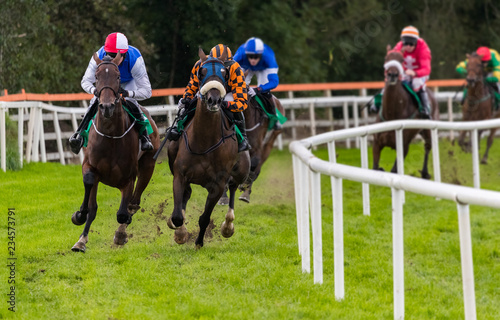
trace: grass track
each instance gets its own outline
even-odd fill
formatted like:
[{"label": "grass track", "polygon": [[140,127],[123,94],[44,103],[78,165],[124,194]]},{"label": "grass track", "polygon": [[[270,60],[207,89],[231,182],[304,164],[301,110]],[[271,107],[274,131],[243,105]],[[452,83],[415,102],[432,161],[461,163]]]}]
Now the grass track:
[{"label": "grass track", "polygon": [[[0,173],[3,240],[7,233],[6,209],[14,206],[16,214],[16,252],[17,256],[16,283],[17,319],[384,319],[393,319],[392,272],[392,235],[390,189],[371,187],[372,216],[362,216],[361,187],[359,183],[344,181],[344,215],[346,299],[335,302],[333,275],[332,208],[328,177],[322,178],[324,285],[313,285],[313,274],[302,274],[297,247],[291,156],[287,151],[274,151],[255,186],[251,204],[236,203],[235,235],[229,239],[221,238],[219,229],[227,207],[216,207],[212,216],[215,226],[203,249],[196,251],[192,242],[182,246],[176,245],[165,221],[172,211],[171,175],[165,162],[157,165],[152,182],[146,190],[141,209],[127,231],[133,236],[123,248],[112,246],[114,232],[117,226],[115,214],[119,204],[119,191],[100,184],[98,195],[99,212],[91,230],[87,253],[79,254],[69,251],[84,227],[71,224],[70,215],[79,207],[83,194],[80,167],[55,164],[28,164],[22,171]],[[407,319],[463,319],[462,288],[456,207],[454,203],[411,194],[407,194],[404,210],[405,262],[405,311]],[[471,215],[476,296],[478,319],[498,319],[500,304],[500,216],[496,210],[472,206]],[[464,155],[457,148],[442,141],[443,181],[472,186],[470,155]],[[500,154],[494,144],[488,166],[481,166],[482,187],[499,190]],[[198,216],[204,205],[206,192],[195,185],[188,207],[188,230],[196,233]],[[419,175],[423,145],[412,145],[405,167],[406,174]],[[359,151],[338,149],[340,163],[360,165]],[[0,292],[4,298],[8,292],[7,268],[0,268]],[[391,168],[394,152],[384,151],[381,166]],[[0,318],[12,317],[4,301],[0,306]],[[317,155],[326,158],[326,150],[319,149]],[[6,247],[0,256],[6,262]]]}]

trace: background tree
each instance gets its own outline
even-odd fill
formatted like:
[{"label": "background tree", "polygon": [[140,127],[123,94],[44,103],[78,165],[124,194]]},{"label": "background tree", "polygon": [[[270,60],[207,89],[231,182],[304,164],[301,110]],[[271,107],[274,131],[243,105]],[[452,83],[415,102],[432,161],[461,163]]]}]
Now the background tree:
[{"label": "background tree", "polygon": [[433,58],[431,78],[456,78],[455,67],[469,53],[483,45],[500,49],[500,39],[497,33],[500,28],[500,4],[491,0],[451,1],[426,0],[422,1],[383,0],[255,0],[250,2],[241,0],[188,0],[182,1],[166,0],[99,0],[88,2],[64,0],[27,0],[23,1],[3,0],[0,12],[0,88],[7,88],[12,94],[24,88],[29,92],[81,92],[80,81],[92,54],[103,45],[106,35],[119,30],[126,34],[130,43],[140,49],[144,56],[153,88],[182,87],[186,85],[190,71],[197,59],[198,45],[207,52],[217,43],[227,44],[234,51],[250,37],[257,36],[272,47],[278,57],[280,83],[360,81],[380,81],[384,75],[382,65],[387,43],[395,46],[403,27],[411,24],[417,27],[431,49]]}]

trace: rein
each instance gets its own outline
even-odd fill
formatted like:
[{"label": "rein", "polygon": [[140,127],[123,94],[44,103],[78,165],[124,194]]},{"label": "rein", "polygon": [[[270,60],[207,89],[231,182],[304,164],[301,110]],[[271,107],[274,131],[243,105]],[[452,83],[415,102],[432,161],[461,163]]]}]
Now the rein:
[{"label": "rein", "polygon": [[128,129],[120,136],[112,136],[101,133],[97,128],[95,124],[95,121],[92,121],[92,124],[96,133],[103,137],[109,138],[112,139],[120,139],[124,137],[134,126],[134,125],[136,122],[135,118],[134,120]]}]

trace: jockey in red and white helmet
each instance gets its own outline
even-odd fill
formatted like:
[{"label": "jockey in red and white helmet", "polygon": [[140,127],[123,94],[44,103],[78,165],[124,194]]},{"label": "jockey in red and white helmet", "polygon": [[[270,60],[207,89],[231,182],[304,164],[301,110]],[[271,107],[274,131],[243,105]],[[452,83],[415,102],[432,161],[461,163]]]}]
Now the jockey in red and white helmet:
[{"label": "jockey in red and white helmet", "polygon": [[[105,56],[117,57],[118,52],[122,55],[118,66],[120,73],[120,79],[121,93],[127,103],[127,106],[136,119],[146,121],[148,120],[142,112],[136,100],[144,100],[150,98],[152,94],[152,90],[143,57],[138,49],[128,44],[128,40],[124,34],[119,32],[115,32],[108,35],[103,46],[96,52],[101,61]],[[83,139],[80,134],[83,128],[87,128],[88,124],[97,112],[98,99],[94,96],[90,102],[90,106],[87,111],[77,131],[69,140],[72,151],[77,154],[83,145]],[[97,69],[97,63],[92,57],[89,63],[86,71],[81,81],[81,85],[84,91],[91,94],[96,94],[95,79],[95,73]],[[144,128],[138,128],[141,133],[140,137],[142,150],[152,150],[153,148],[151,141]]]}]

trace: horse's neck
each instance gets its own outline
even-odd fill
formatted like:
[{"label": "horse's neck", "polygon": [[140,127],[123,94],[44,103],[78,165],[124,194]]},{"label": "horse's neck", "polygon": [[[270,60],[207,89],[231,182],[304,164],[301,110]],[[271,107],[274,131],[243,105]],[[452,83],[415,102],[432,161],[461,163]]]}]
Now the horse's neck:
[{"label": "horse's neck", "polygon": [[122,105],[116,105],[115,109],[111,118],[105,118],[99,110],[96,118],[96,126],[101,133],[109,135],[120,135],[124,133],[131,124],[129,120],[128,116],[121,106]]},{"label": "horse's neck", "polygon": [[407,107],[411,101],[409,95],[404,88],[402,83],[400,81],[395,85],[390,85],[386,84],[384,89],[382,115],[386,120],[399,119],[410,117],[413,110]]},{"label": "horse's neck", "polygon": [[222,111],[216,112],[209,112],[204,104],[201,100],[197,105],[195,115],[192,122],[193,129],[191,131],[189,135],[189,141],[196,141],[196,144],[201,145],[211,145],[217,142],[221,137],[221,123]]},{"label": "horse's neck", "polygon": [[477,83],[473,86],[467,86],[467,95],[471,97],[479,99],[486,94],[487,94],[487,90],[486,85],[483,80],[482,82],[478,83]]}]

